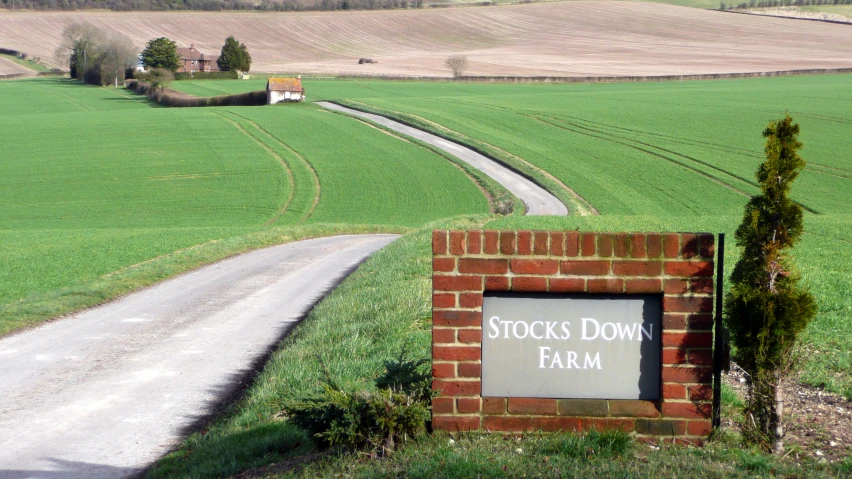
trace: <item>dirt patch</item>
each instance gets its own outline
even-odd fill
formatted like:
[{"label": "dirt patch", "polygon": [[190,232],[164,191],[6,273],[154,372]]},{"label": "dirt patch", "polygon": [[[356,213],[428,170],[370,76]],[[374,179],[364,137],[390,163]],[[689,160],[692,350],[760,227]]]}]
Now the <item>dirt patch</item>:
[{"label": "dirt patch", "polygon": [[[852,455],[852,402],[841,396],[795,383],[789,390],[786,400],[787,412],[786,416],[787,430],[785,445],[789,455],[796,457],[803,455],[814,457],[817,461],[835,462],[844,460]],[[733,367],[730,373],[724,376],[724,380],[742,397],[746,395],[745,375],[739,368]],[[737,427],[730,420],[728,426]]]},{"label": "dirt patch", "polygon": [[0,76],[11,75],[17,75],[32,76],[36,74],[31,70],[7,58],[0,57]]},{"label": "dirt patch", "polygon": [[[252,71],[395,74],[451,76],[443,61],[452,54],[467,55],[470,64],[466,76],[605,76],[706,74],[852,67],[848,53],[852,40],[852,30],[846,25],[791,20],[755,15],[736,15],[724,12],[640,2],[574,1],[493,7],[375,11],[278,13],[196,12],[0,12],[0,45],[52,59],[65,25],[84,20],[108,32],[126,33],[140,49],[151,38],[166,35],[182,46],[193,44],[202,52],[219,53],[224,38],[232,34],[248,46],[254,60]],[[370,57],[379,63],[358,66],[358,59]]]}]

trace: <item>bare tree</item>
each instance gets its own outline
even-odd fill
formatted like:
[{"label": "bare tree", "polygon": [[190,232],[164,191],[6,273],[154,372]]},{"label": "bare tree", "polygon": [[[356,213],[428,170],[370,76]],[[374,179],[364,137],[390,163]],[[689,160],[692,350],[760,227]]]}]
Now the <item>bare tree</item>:
[{"label": "bare tree", "polygon": [[468,66],[468,60],[466,56],[462,55],[452,55],[446,59],[445,64],[448,68],[452,71],[453,77],[457,79],[461,77]]},{"label": "bare tree", "polygon": [[174,79],[174,74],[169,70],[161,68],[152,68],[147,75],[147,79],[153,89],[157,91],[158,87],[162,93]]},{"label": "bare tree", "polygon": [[102,31],[88,23],[72,23],[63,30],[61,42],[54,55],[61,64],[68,62],[72,78],[82,79],[87,71],[96,64],[101,53],[101,47],[103,43],[104,35]]},{"label": "bare tree", "polygon": [[119,80],[124,81],[126,69],[131,68],[135,65],[138,57],[138,50],[129,38],[119,33],[110,36],[105,42],[101,59],[101,79],[104,84],[113,83],[117,88]]}]

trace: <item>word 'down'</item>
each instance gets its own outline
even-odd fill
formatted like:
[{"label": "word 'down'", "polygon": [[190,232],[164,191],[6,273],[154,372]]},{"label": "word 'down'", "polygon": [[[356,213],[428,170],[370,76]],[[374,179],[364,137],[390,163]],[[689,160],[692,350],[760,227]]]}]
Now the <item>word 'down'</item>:
[{"label": "word 'down'", "polygon": [[[547,321],[537,320],[529,322],[522,320],[504,320],[497,316],[492,316],[488,321],[488,339],[525,339],[529,338],[535,340],[567,340],[571,338],[571,321]],[[647,328],[641,323],[607,322],[602,322],[592,318],[580,318],[580,340],[589,341],[600,339],[605,341],[624,340],[641,341],[643,336],[649,340],[653,340],[653,324],[649,324]]]}]

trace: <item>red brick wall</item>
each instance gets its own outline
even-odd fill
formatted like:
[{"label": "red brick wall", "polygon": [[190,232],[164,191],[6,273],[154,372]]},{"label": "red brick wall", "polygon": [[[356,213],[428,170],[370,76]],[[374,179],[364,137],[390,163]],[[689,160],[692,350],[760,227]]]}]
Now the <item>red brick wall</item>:
[{"label": "red brick wall", "polygon": [[[479,430],[503,432],[542,431],[580,431],[592,429],[614,428],[633,433],[640,438],[666,437],[696,443],[711,431],[712,332],[714,235],[710,234],[666,233],[593,233],[568,231],[433,231],[433,389],[441,393],[433,401],[433,429],[454,431]],[[481,360],[483,291],[582,293],[663,294],[661,396],[659,401],[632,400],[481,397]]]}]

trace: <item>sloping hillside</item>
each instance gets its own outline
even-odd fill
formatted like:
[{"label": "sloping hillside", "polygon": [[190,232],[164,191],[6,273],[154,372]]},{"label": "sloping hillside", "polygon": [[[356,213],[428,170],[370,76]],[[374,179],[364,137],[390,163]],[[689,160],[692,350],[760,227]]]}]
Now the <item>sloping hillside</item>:
[{"label": "sloping hillside", "polygon": [[[125,32],[141,47],[149,39],[165,35],[186,46],[192,43],[203,52],[217,53],[227,36],[233,34],[251,49],[255,71],[356,72],[447,75],[444,59],[455,52],[469,56],[471,75],[651,75],[761,71],[812,68],[852,67],[852,30],[846,26],[744,15],[649,3],[621,2],[562,2],[554,3],[454,9],[311,13],[163,12],[120,13],[100,12],[0,12],[0,45],[48,58],[53,54],[64,26],[75,21],[88,21],[104,29]],[[358,57],[372,57],[380,62],[373,65],[357,65]]]},{"label": "sloping hillside", "polygon": [[0,56],[0,75],[19,74],[32,75],[33,71],[19,64],[8,58]]}]

